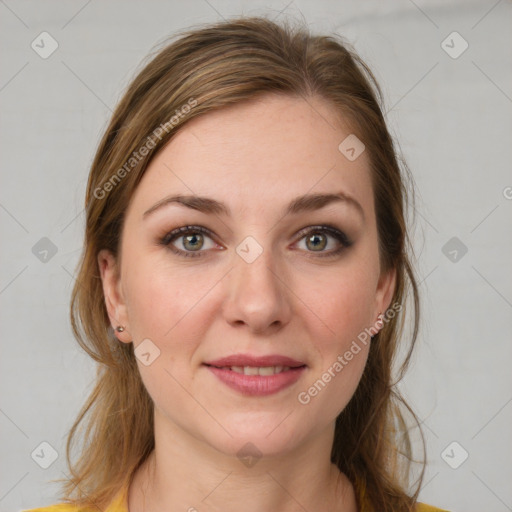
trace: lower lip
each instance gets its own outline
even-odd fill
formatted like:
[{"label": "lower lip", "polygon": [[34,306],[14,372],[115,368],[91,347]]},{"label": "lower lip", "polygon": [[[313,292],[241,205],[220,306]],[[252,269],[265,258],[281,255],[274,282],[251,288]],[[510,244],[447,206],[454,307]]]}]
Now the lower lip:
[{"label": "lower lip", "polygon": [[228,369],[224,369],[206,365],[207,368],[225,384],[235,390],[245,395],[256,396],[264,396],[276,393],[292,385],[299,379],[306,367],[291,368],[287,371],[283,371],[277,374],[265,376],[257,375],[246,375]]}]

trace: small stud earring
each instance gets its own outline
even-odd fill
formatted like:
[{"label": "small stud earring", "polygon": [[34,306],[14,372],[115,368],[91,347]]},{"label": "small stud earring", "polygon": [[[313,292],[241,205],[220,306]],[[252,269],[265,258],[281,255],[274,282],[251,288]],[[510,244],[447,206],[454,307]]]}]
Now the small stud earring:
[{"label": "small stud earring", "polygon": [[116,327],[116,331],[118,332],[122,332],[126,329],[124,327],[119,325],[119,326]]}]

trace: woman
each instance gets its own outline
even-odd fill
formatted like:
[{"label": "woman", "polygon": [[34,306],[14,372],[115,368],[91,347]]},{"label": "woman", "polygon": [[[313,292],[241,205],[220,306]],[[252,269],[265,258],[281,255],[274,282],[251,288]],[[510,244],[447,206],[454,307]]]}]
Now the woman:
[{"label": "woman", "polygon": [[[92,165],[87,188],[85,245],[71,304],[72,326],[81,345],[98,363],[97,384],[67,438],[71,477],[64,484],[64,502],[39,511],[97,510],[130,512],[235,510],[256,511],[437,511],[417,502],[421,478],[409,489],[410,441],[400,396],[396,393],[391,367],[405,323],[406,298],[411,297],[413,325],[409,352],[400,372],[405,371],[418,329],[418,291],[409,259],[406,223],[407,188],[380,108],[381,92],[370,70],[341,38],[312,36],[305,29],[276,24],[264,18],[244,17],[189,31],[159,51],[134,80],[117,107]],[[71,462],[71,451],[81,433],[79,459]]]}]

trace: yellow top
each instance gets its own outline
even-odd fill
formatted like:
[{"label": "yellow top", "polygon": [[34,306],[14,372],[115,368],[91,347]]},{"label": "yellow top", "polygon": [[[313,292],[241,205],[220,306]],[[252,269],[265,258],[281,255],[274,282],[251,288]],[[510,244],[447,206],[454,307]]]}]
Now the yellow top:
[{"label": "yellow top", "polygon": [[[20,512],[98,512],[98,510],[90,509],[86,509],[63,503],[52,505],[46,507],[23,510]],[[127,499],[127,486],[121,491],[120,491],[110,504],[103,512],[128,512]],[[419,503],[417,506],[416,512],[448,512],[429,505]]]}]

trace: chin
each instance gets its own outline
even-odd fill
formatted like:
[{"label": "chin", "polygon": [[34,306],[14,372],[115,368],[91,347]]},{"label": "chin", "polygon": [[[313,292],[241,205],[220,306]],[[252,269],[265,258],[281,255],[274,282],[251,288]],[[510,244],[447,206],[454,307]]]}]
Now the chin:
[{"label": "chin", "polygon": [[287,412],[281,411],[272,413],[266,412],[257,412],[237,413],[218,421],[230,432],[230,437],[222,428],[222,434],[218,436],[218,430],[214,431],[217,435],[210,436],[213,432],[203,433],[203,438],[212,446],[225,455],[231,456],[244,457],[245,455],[258,457],[265,456],[280,456],[296,449],[303,443],[308,436],[308,432],[313,435],[309,429],[314,426],[296,422],[299,414],[291,409]]},{"label": "chin", "polygon": [[243,462],[248,458],[251,460],[256,460],[262,457],[279,457],[291,452],[300,445],[300,438],[295,437],[291,431],[285,435],[266,436],[248,429],[247,431],[233,433],[233,437],[228,440],[226,439],[219,440],[213,439],[209,440],[210,445],[218,451],[229,457],[235,456]]}]

